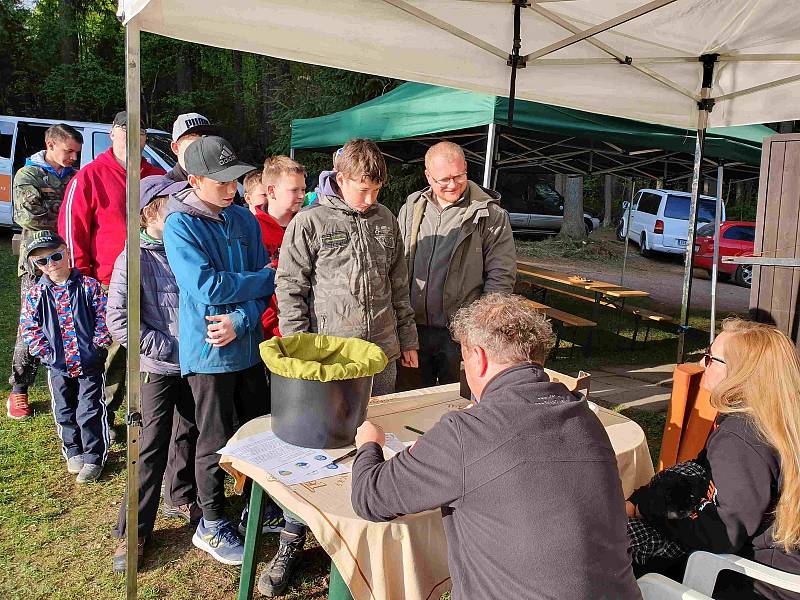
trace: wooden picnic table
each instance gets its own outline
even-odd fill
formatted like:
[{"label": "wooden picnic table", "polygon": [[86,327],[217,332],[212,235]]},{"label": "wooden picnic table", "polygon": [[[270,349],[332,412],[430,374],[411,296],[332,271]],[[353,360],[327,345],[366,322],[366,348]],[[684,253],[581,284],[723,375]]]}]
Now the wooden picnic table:
[{"label": "wooden picnic table", "polygon": [[[523,260],[517,260],[517,269],[519,274],[537,280],[553,283],[570,288],[592,293],[594,297],[592,316],[594,322],[598,321],[600,307],[604,300],[624,312],[624,305],[627,298],[641,298],[651,296],[648,292],[624,287],[617,284],[584,278],[564,272],[541,267],[529,261]],[[586,352],[587,355],[591,353],[593,338],[593,331],[589,330]]]}]

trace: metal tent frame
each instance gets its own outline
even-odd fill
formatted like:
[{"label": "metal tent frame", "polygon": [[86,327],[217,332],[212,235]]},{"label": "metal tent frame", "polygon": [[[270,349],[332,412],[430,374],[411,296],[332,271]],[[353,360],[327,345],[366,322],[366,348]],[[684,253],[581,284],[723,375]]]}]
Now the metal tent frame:
[{"label": "metal tent frame", "polygon": [[[658,82],[666,91],[675,92],[696,103],[698,113],[696,144],[692,178],[692,195],[689,225],[690,235],[684,273],[681,325],[678,348],[678,363],[683,360],[688,322],[688,305],[691,292],[691,275],[699,186],[707,124],[714,104],[778,88],[800,81],[799,73],[713,96],[712,89],[715,65],[728,62],[800,63],[800,54],[711,54],[700,56],[679,56],[633,57],[598,39],[597,35],[652,13],[677,0],[656,0],[583,29],[545,7],[550,0],[492,0],[510,5],[509,19],[516,21],[515,39],[509,41],[515,49],[510,53],[403,0],[382,0],[387,4],[473,45],[494,56],[500,69],[510,69],[511,93],[509,113],[513,114],[514,81],[518,70],[535,65],[555,65],[559,66],[612,64],[635,71],[643,77]],[[137,146],[140,114],[140,18],[146,17],[147,0],[121,0],[119,14],[125,24],[126,98],[129,126],[127,164],[127,217],[129,282],[139,281],[138,206],[140,153]],[[140,397],[138,352],[129,352],[127,366],[128,390],[128,556],[136,556],[138,488],[138,436],[140,432]],[[571,34],[525,55],[519,55],[519,19],[521,10],[532,10]],[[694,93],[651,67],[657,64],[697,62],[703,63],[703,79],[700,94]],[[127,290],[129,347],[137,348],[139,344],[140,285],[131,285]],[[316,61],[330,66],[347,67],[340,59],[310,54],[302,48],[302,39],[292,46],[274,54],[283,58]],[[587,43],[609,56],[603,58],[547,58],[550,54],[579,43]],[[370,69],[391,76],[439,83],[436,73],[419,73],[415,78],[398,67],[375,66]],[[137,596],[136,561],[128,561],[126,597],[133,599]],[[220,45],[254,51],[239,40],[215,38]],[[191,41],[208,42],[199,27],[183,38]],[[174,30],[163,26],[153,32],[170,36]],[[463,80],[462,86],[478,88],[478,84]],[[169,5],[169,0],[161,0],[158,5]],[[131,8],[130,15],[124,14],[127,6]],[[175,16],[167,14],[165,22]]]}]

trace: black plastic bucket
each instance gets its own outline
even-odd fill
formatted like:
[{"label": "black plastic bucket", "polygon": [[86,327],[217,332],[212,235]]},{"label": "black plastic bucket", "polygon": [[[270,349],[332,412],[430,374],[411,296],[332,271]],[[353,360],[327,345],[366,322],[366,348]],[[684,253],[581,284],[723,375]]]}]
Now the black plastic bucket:
[{"label": "black plastic bucket", "polygon": [[357,428],[364,422],[372,386],[372,376],[326,382],[289,378],[271,373],[271,398],[272,430],[280,439],[291,444],[312,448],[336,448],[353,444]]}]

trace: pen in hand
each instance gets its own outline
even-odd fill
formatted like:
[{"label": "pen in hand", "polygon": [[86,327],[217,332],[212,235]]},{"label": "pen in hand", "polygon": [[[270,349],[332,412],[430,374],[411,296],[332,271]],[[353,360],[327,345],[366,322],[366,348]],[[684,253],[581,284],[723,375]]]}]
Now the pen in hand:
[{"label": "pen in hand", "polygon": [[425,432],[408,425],[405,425],[404,428],[410,431],[419,435],[424,435]]},{"label": "pen in hand", "polygon": [[356,455],[358,450],[357,448],[352,449],[352,450],[341,456],[332,461],[331,465],[332,464],[336,465],[348,458],[352,457]]}]

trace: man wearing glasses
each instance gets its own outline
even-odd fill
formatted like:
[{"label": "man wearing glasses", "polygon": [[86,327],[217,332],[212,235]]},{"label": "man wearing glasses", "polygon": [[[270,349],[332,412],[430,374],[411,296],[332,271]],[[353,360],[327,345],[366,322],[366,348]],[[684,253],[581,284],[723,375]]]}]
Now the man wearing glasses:
[{"label": "man wearing glasses", "polygon": [[398,374],[398,389],[405,390],[459,381],[461,354],[459,344],[452,339],[448,327],[455,312],[484,294],[492,292],[513,292],[516,275],[516,254],[508,214],[499,204],[499,193],[484,188],[468,179],[466,160],[461,146],[450,142],[440,142],[429,149],[425,156],[425,175],[430,187],[409,195],[398,216],[409,271],[411,304],[415,312],[420,347],[418,369],[402,368]]},{"label": "man wearing glasses", "polygon": [[[112,146],[78,172],[67,187],[58,218],[58,232],[65,240],[71,251],[71,264],[83,274],[98,280],[107,291],[115,262],[124,247],[126,238],[126,173],[127,113],[121,110],[115,116],[110,134]],[[122,404],[125,388],[125,351],[116,342],[109,347],[106,365],[106,379],[105,400],[108,411],[109,422],[113,425],[113,412]],[[142,178],[151,175],[163,175],[164,171],[142,159],[140,172]],[[146,131],[143,123],[141,129],[141,148],[146,144]],[[112,443],[115,436],[111,427]]]}]

